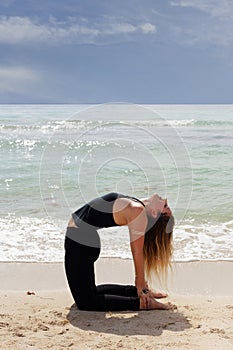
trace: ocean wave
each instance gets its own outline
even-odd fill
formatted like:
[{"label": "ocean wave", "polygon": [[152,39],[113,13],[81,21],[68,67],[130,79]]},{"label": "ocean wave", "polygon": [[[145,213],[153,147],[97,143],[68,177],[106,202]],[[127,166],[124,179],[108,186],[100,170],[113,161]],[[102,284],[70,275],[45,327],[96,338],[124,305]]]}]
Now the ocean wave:
[{"label": "ocean wave", "polygon": [[85,128],[89,126],[96,126],[103,123],[102,121],[93,121],[87,120],[89,121],[81,120],[56,120],[52,121],[46,121],[45,123],[37,122],[37,124],[8,124],[10,123],[0,125],[0,130],[3,131],[8,131],[6,130],[13,131],[23,132],[32,131],[40,131],[44,132],[47,131],[51,131],[70,129],[72,130],[74,128],[77,130]]},{"label": "ocean wave", "polygon": [[119,122],[119,123],[131,125],[135,125],[149,127],[166,127],[170,126],[177,127],[229,127],[227,126],[233,127],[233,121],[231,120],[208,120],[188,119],[160,119],[156,120],[137,121]]},{"label": "ocean wave", "polygon": [[[0,261],[30,261],[53,262],[62,261],[64,254],[63,248],[65,228],[67,223],[58,219],[55,224],[48,218],[24,217],[18,217],[12,213],[0,219],[0,243],[2,248],[0,254]],[[178,224],[174,233],[174,261],[213,260],[233,260],[233,220],[226,222],[217,224],[211,223],[186,223]],[[132,258],[129,245],[129,239],[127,227],[115,227],[99,230],[102,246],[101,257]]]},{"label": "ocean wave", "polygon": [[151,127],[167,127],[171,126],[178,127],[182,126],[183,127],[188,127],[193,126],[198,127],[202,127],[209,126],[207,127],[216,126],[221,127],[233,126],[233,120],[209,120],[187,119],[160,119],[148,120],[124,120],[116,121],[112,120],[108,121],[104,120],[71,120],[57,121],[51,122],[43,126],[42,125],[42,129],[55,129],[53,130],[72,129],[81,130],[90,127],[99,127],[103,126],[107,127],[120,126],[128,126]]},{"label": "ocean wave", "polygon": [[66,223],[58,221],[57,226],[47,218],[25,217],[17,217],[12,213],[3,218],[0,218],[0,232],[1,230],[0,240],[1,244],[0,261],[26,261],[24,262],[32,261],[51,262],[62,261],[64,235]]},{"label": "ocean wave", "polygon": [[231,120],[196,120],[194,124],[197,127],[229,127],[233,127],[233,121]]},{"label": "ocean wave", "polygon": [[127,121],[123,122],[123,121],[119,122],[120,125],[139,126],[140,127],[160,127],[179,126],[187,126],[194,125],[195,121],[194,119],[173,120],[171,120],[167,119],[160,119],[156,120],[152,120],[136,121]]},{"label": "ocean wave", "polygon": [[117,121],[87,120],[63,120],[47,121],[46,123],[28,124],[24,125],[20,124],[0,124],[0,132],[2,136],[10,132],[11,136],[23,134],[29,134],[38,135],[45,134],[50,135],[66,131],[69,131],[70,133],[80,131],[84,131],[101,127],[109,128],[118,127],[138,127],[153,128],[160,127],[158,128],[167,127],[193,127],[197,128],[210,127],[218,127],[220,128],[233,127],[233,121],[229,120],[209,120],[187,119],[157,119],[153,120],[131,120]]}]

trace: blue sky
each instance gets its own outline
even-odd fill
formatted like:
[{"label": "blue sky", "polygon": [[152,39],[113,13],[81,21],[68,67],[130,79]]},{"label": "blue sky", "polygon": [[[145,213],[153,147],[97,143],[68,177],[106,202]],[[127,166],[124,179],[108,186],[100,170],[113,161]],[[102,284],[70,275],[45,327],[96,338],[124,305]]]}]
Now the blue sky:
[{"label": "blue sky", "polygon": [[143,103],[233,103],[232,95],[233,87],[233,4],[232,0],[81,0],[49,0],[45,1],[31,0],[1,0],[0,5],[0,103],[95,103],[118,102]]}]

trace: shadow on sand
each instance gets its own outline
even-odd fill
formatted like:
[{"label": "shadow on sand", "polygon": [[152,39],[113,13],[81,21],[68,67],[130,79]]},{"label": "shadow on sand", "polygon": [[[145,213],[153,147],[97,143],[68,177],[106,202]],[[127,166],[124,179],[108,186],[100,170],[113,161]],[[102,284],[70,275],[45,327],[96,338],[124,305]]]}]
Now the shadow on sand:
[{"label": "shadow on sand", "polygon": [[179,332],[192,327],[192,326],[186,316],[176,310],[156,310],[133,312],[102,312],[80,311],[74,303],[70,309],[69,313],[67,314],[67,318],[73,326],[83,330],[126,336],[124,335],[141,335],[160,336],[165,329],[175,332]]}]

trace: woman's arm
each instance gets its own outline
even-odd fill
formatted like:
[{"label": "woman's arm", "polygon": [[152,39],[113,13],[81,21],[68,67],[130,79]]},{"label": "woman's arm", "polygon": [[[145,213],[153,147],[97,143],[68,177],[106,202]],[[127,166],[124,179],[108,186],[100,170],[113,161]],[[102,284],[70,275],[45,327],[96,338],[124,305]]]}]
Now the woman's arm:
[{"label": "woman's arm", "polygon": [[146,289],[147,285],[145,280],[144,265],[143,248],[144,240],[144,236],[143,236],[135,240],[130,243],[131,247],[131,250],[133,258],[134,263],[135,275],[135,284],[138,290]]},{"label": "woman's arm", "polygon": [[130,240],[131,250],[133,258],[135,271],[135,284],[138,290],[138,291],[147,288],[147,284],[145,280],[144,265],[143,247],[144,243],[144,238],[145,232],[147,225],[147,217],[145,212],[143,208],[132,208],[132,214],[130,222],[128,222],[129,231],[130,235]]}]

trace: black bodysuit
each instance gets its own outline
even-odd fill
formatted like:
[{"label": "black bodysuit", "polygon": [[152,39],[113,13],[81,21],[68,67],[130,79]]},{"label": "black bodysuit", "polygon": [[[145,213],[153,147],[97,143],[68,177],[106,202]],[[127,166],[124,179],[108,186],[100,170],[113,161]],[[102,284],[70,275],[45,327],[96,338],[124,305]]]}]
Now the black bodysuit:
[{"label": "black bodysuit", "polygon": [[137,294],[137,290],[135,286],[127,285],[105,285],[95,286],[94,262],[99,258],[101,244],[97,230],[101,228],[108,227],[117,226],[113,217],[113,207],[114,203],[117,198],[129,198],[138,201],[143,205],[145,204],[136,198],[113,192],[90,201],[72,214],[74,221],[78,228],[72,227],[67,228],[65,243],[65,269],[70,289],[74,299],[79,309],[86,310],[91,310],[102,311],[139,310],[140,301]]},{"label": "black bodysuit", "polygon": [[114,192],[112,192],[94,199],[80,208],[76,212],[72,214],[72,216],[77,226],[80,226],[80,224],[85,223],[89,224],[97,229],[106,227],[110,227],[117,226],[114,220],[113,215],[113,207],[114,203],[117,198],[129,198],[140,202],[144,207],[144,204],[139,199]]}]

